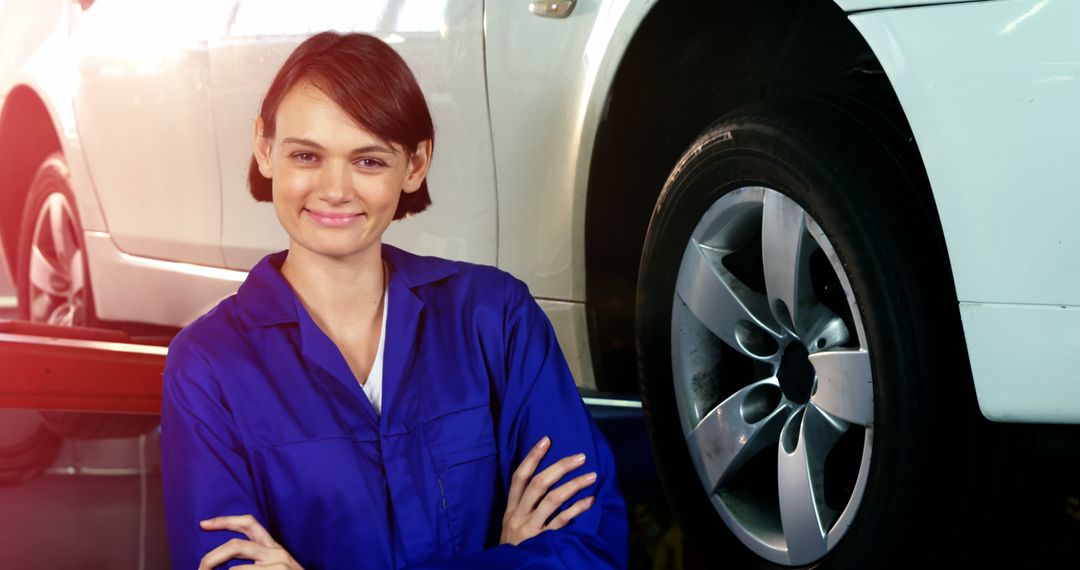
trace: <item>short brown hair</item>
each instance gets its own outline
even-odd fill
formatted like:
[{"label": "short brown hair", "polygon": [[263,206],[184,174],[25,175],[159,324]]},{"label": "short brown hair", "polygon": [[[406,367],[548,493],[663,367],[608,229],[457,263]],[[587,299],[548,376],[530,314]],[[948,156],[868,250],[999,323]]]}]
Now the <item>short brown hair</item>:
[{"label": "short brown hair", "polygon": [[[272,137],[275,131],[275,114],[281,102],[292,87],[307,81],[322,91],[361,126],[383,141],[400,145],[411,155],[420,143],[434,138],[432,119],[423,94],[415,78],[405,62],[395,50],[382,41],[370,35],[357,33],[342,34],[328,31],[314,35],[298,45],[275,76],[262,103],[260,115],[263,121],[263,136]],[[402,194],[394,216],[395,220],[423,211],[431,204],[426,178],[416,192]],[[248,184],[253,197],[258,201],[272,202],[272,181],[260,173],[253,155],[248,170]]]}]

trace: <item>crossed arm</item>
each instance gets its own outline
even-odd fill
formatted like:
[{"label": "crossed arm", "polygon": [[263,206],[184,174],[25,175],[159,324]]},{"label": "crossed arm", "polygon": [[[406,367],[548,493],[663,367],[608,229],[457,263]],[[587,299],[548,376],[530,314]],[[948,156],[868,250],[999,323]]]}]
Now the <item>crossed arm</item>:
[{"label": "crossed arm", "polygon": [[[563,528],[576,516],[592,506],[595,497],[589,496],[578,500],[557,514],[556,510],[575,494],[596,482],[596,473],[592,472],[577,476],[551,490],[553,484],[584,464],[584,454],[568,456],[554,463],[534,476],[535,470],[550,447],[550,438],[544,437],[531,449],[512,476],[505,513],[503,517],[500,544],[516,545],[545,531]],[[233,538],[209,552],[200,561],[199,570],[211,570],[233,559],[251,560],[253,565],[235,566],[242,569],[275,568],[286,570],[303,570],[301,566],[284,547],[277,543],[252,514],[234,516],[222,516],[200,521],[200,527],[206,531],[229,530],[246,535],[246,539]]]}]

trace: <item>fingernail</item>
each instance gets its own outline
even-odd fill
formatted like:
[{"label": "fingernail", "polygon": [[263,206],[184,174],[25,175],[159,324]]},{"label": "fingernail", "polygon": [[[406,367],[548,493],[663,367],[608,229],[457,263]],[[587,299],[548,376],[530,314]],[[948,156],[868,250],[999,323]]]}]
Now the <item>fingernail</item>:
[{"label": "fingernail", "polygon": [[542,448],[547,447],[550,443],[550,439],[546,436],[544,436],[540,441],[537,446]]},{"label": "fingernail", "polygon": [[591,472],[584,477],[588,481],[595,481],[597,477],[597,473],[595,472]]},{"label": "fingernail", "polygon": [[574,462],[579,464],[584,462],[586,458],[585,454],[581,453],[576,456],[575,455]]}]

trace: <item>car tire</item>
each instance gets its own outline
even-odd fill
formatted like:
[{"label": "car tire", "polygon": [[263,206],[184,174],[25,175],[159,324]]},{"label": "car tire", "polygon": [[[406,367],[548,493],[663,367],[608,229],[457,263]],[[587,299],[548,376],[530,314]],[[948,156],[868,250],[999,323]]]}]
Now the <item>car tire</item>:
[{"label": "car tire", "polygon": [[0,486],[15,485],[31,480],[43,472],[53,463],[64,441],[45,425],[39,415],[30,410],[0,410],[0,422],[5,427],[0,435]]},{"label": "car tire", "polygon": [[889,116],[859,102],[835,97],[792,96],[737,110],[714,123],[687,150],[668,177],[651,217],[639,270],[636,333],[640,385],[647,426],[661,478],[674,511],[702,559],[729,567],[881,568],[898,564],[952,533],[936,532],[951,510],[963,508],[961,481],[969,469],[965,448],[975,413],[952,281],[930,207],[916,150]]},{"label": "car tire", "polygon": [[[18,317],[23,320],[63,326],[102,327],[95,314],[84,236],[75,200],[69,184],[69,170],[62,153],[54,153],[43,160],[32,181],[25,204],[20,228],[16,278]],[[44,411],[40,414],[44,425],[60,438],[91,439],[132,437],[151,431],[157,424],[157,416],[99,413],[77,413]]]}]

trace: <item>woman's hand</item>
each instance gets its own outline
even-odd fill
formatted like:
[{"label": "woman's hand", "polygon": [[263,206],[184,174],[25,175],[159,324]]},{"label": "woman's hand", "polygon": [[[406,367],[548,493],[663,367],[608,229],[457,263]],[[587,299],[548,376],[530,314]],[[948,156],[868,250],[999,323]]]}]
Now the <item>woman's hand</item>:
[{"label": "woman's hand", "polygon": [[252,560],[255,564],[234,567],[238,569],[273,568],[285,570],[303,570],[302,566],[294,560],[287,551],[273,540],[268,532],[256,520],[251,514],[236,516],[224,516],[200,521],[200,526],[205,530],[230,530],[242,533],[251,540],[234,538],[207,553],[200,561],[199,570],[211,570],[231,559],[238,558]]},{"label": "woman's hand", "polygon": [[513,474],[503,521],[500,543],[515,545],[544,531],[562,528],[576,516],[589,508],[593,503],[594,497],[590,496],[579,500],[553,518],[550,523],[544,524],[560,506],[578,491],[596,482],[596,473],[592,472],[579,476],[548,492],[549,487],[568,473],[582,466],[585,460],[585,454],[566,457],[551,465],[533,477],[533,473],[550,446],[550,439],[544,436],[525,457]]}]

